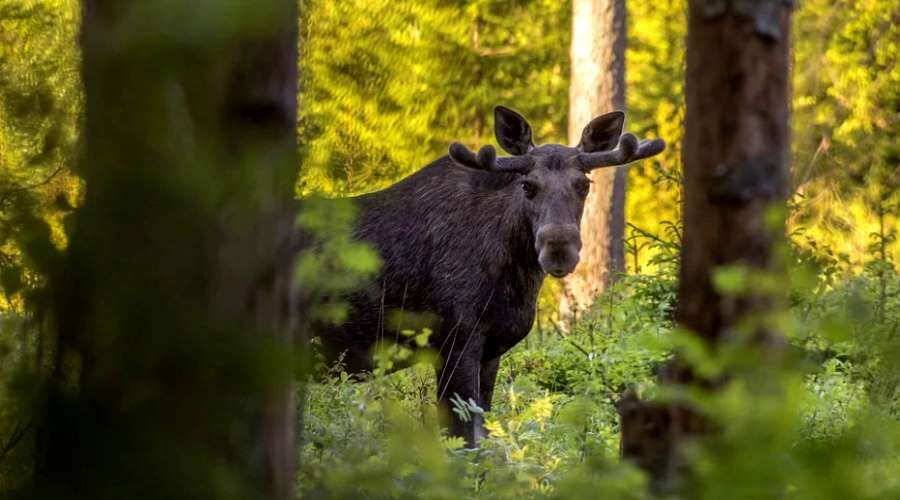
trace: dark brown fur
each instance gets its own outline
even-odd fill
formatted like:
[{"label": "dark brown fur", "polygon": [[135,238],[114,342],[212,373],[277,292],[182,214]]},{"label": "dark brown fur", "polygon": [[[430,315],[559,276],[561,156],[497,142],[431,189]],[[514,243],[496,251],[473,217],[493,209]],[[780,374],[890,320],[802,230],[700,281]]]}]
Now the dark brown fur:
[{"label": "dark brown fur", "polygon": [[[528,122],[509,109],[497,108],[498,141],[507,151],[516,152],[517,174],[482,169],[476,160],[459,162],[445,156],[385,190],[354,198],[359,214],[354,236],[371,244],[380,254],[384,264],[377,279],[368,287],[351,295],[349,321],[321,331],[322,342],[333,360],[342,355],[348,373],[363,373],[373,368],[372,353],[377,343],[403,339],[390,319],[399,313],[426,312],[432,315],[430,347],[440,354],[437,394],[445,408],[455,394],[489,411],[500,357],[530,332],[534,319],[539,289],[547,272],[562,276],[575,268],[581,243],[577,232],[589,185],[581,153],[612,149],[611,145],[591,148],[584,145],[589,140],[615,145],[622,131],[622,113],[606,115],[593,121],[578,148],[557,145],[533,146]],[[449,423],[451,434],[464,437],[471,447],[483,434],[480,416],[466,423],[453,416]],[[492,155],[482,155],[483,163],[493,163]]]}]

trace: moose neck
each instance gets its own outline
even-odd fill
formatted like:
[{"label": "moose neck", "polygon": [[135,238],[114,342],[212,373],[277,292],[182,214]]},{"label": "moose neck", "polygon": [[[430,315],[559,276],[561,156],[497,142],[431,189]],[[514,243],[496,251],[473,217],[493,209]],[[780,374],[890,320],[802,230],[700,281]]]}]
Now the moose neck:
[{"label": "moose neck", "polygon": [[535,245],[535,233],[522,202],[519,184],[520,176],[514,174],[478,173],[487,176],[483,189],[478,189],[473,193],[478,201],[480,230],[469,238],[479,238],[472,244],[497,247],[484,249],[486,254],[497,261],[485,269],[486,283],[493,291],[490,307],[482,320],[485,329],[493,333],[491,341],[486,344],[484,355],[490,358],[501,355],[525,337],[532,327],[536,311],[537,299],[545,274],[540,266]]}]

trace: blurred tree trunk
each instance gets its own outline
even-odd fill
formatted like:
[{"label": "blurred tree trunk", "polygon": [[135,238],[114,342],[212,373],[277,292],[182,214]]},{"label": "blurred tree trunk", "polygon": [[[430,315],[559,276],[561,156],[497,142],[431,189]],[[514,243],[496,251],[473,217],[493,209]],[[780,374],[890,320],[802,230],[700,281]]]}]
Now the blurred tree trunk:
[{"label": "blurred tree trunk", "polygon": [[39,433],[35,497],[47,498],[292,498],[295,454],[292,333],[296,320],[292,300],[293,185],[296,173],[297,2],[281,0],[223,2],[137,2],[86,0],[83,6],[82,42],[85,115],[80,173],[86,182],[86,198],[74,217],[69,246],[51,279],[51,328],[56,344]]},{"label": "blurred tree trunk", "polygon": [[[767,224],[765,213],[773,206],[784,210],[788,187],[789,120],[790,2],[775,0],[730,4],[704,0],[691,0],[687,47],[686,105],[686,132],[684,146],[684,234],[681,258],[677,322],[708,342],[717,343],[745,317],[766,311],[772,302],[768,297],[749,293],[736,298],[720,296],[711,283],[711,272],[724,265],[739,264],[763,271],[774,269],[773,243],[784,231]],[[640,401],[630,393],[620,403],[623,455],[650,473],[657,490],[677,489],[687,470],[679,447],[689,439],[712,431],[703,417],[685,406],[667,406]],[[661,373],[661,383],[715,386],[719,381],[701,380],[677,359]],[[773,332],[759,331],[759,341],[776,340]]]},{"label": "blurred tree trunk", "polygon": [[[625,109],[625,54],[627,37],[625,0],[573,0],[568,139],[572,145],[579,143],[583,129],[593,117],[612,111]],[[580,263],[575,272],[564,280],[564,290],[560,308],[560,318],[569,318],[585,310],[625,266],[624,254],[625,198],[627,170],[619,168],[593,170],[591,177],[593,184],[585,205],[581,226],[583,247],[580,253]]]}]

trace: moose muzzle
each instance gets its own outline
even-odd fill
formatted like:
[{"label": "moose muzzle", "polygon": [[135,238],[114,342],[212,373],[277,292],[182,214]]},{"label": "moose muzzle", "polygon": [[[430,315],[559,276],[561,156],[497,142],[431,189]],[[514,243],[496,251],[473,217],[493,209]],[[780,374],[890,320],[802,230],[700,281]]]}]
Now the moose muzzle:
[{"label": "moose muzzle", "polygon": [[535,245],[538,256],[538,262],[544,271],[556,277],[562,277],[572,272],[579,261],[579,252],[582,246],[578,226],[573,224],[548,224],[543,226],[537,231]]}]

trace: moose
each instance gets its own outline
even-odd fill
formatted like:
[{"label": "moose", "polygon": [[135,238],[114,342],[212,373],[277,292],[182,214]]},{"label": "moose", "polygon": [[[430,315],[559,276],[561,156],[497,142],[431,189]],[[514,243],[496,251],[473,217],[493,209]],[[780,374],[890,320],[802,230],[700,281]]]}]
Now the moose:
[{"label": "moose", "polygon": [[345,297],[349,307],[348,320],[337,326],[325,327],[318,333],[329,361],[341,360],[347,373],[360,374],[373,370],[373,350],[384,338],[404,342],[399,332],[403,325],[386,325],[391,311],[412,311],[429,314],[432,318],[429,347],[438,353],[437,394],[451,435],[464,438],[467,446],[474,447],[484,435],[483,421],[479,414],[465,420],[445,410],[454,396],[472,402],[489,411],[501,356],[525,337],[533,326],[538,292],[546,275],[562,277],[572,272],[579,261],[581,216],[591,182],[587,174],[593,169],[623,165],[660,153],[666,144],[660,139],[639,142],[633,134],[623,132],[625,113],[617,111],[597,117],[586,126],[576,148],[557,144],[534,145],[531,127],[520,113],[499,105],[494,110],[496,140],[510,156],[498,157],[494,148],[487,144],[476,153],[459,143],[452,143],[447,154],[387,189],[353,198],[359,212],[353,236],[375,247],[384,262],[376,279],[368,286]]}]

